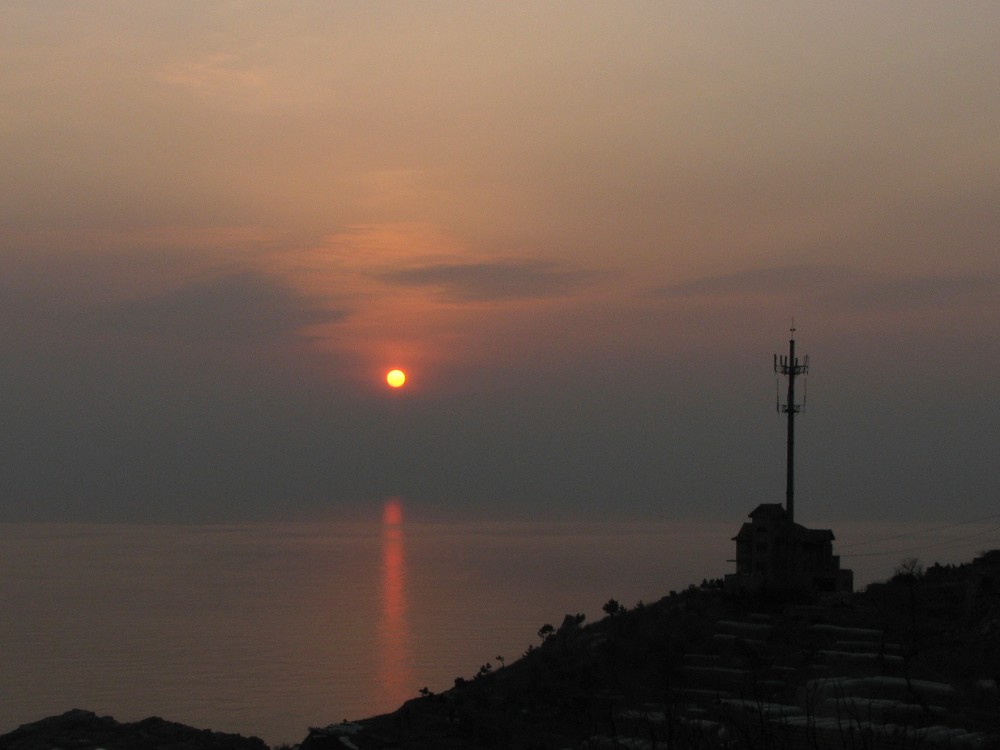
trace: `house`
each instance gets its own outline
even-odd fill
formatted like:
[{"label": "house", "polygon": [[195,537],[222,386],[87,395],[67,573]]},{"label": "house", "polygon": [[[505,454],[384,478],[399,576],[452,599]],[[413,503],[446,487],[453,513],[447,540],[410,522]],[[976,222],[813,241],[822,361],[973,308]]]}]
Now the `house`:
[{"label": "house", "polygon": [[725,576],[725,586],[728,591],[758,590],[764,587],[783,588],[801,588],[821,592],[851,592],[853,588],[853,571],[840,569],[840,557],[833,554],[834,533],[828,529],[809,529],[790,520],[783,504],[760,504],[749,514],[750,522],[743,524],[739,532],[733,539],[736,543],[736,573]]}]

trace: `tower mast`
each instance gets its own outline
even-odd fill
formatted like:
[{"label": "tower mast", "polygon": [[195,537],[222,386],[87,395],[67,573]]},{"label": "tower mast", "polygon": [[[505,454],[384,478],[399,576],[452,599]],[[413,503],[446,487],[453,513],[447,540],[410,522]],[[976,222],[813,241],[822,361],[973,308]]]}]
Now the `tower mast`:
[{"label": "tower mast", "polygon": [[775,372],[786,376],[788,383],[786,403],[779,406],[779,412],[787,414],[787,446],[786,469],[786,513],[789,521],[794,523],[794,416],[801,411],[801,406],[795,403],[795,393],[794,388],[796,376],[808,373],[809,363],[809,357],[805,356],[801,363],[795,354],[794,322],[790,330],[791,336],[789,342],[789,355],[774,355],[774,366]]}]

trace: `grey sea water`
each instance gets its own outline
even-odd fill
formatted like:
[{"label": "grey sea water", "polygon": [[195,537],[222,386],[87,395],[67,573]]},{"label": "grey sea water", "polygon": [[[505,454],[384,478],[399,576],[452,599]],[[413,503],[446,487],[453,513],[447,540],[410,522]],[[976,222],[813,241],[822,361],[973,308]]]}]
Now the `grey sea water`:
[{"label": "grey sea water", "polygon": [[[0,524],[0,732],[72,708],[85,708],[126,721],[154,715],[204,728],[258,735],[271,744],[301,741],[309,727],[391,711],[426,687],[434,692],[450,688],[457,676],[472,677],[482,664],[516,660],[533,642],[542,623],[559,624],[565,614],[584,613],[590,621],[604,616],[600,608],[611,597],[629,607],[730,571],[735,523],[339,523],[317,523],[184,526]],[[854,564],[859,585],[890,573],[895,557],[859,557]],[[865,524],[837,538],[846,541],[890,535],[900,527]],[[943,552],[941,558],[968,559],[982,540]]]}]

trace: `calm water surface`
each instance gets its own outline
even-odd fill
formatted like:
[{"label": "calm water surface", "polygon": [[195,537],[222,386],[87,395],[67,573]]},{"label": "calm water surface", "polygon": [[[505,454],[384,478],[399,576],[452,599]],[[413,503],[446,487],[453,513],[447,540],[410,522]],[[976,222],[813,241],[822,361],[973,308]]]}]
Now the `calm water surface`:
[{"label": "calm water surface", "polygon": [[[426,686],[434,692],[449,688],[457,676],[471,677],[483,663],[520,657],[546,621],[558,626],[565,614],[578,612],[599,620],[603,603],[612,597],[629,606],[731,571],[733,524],[706,523],[421,524],[373,523],[254,524],[230,526],[0,525],[0,731],[78,706],[125,721],[155,715],[200,727],[257,735],[272,744],[301,741],[309,727],[392,710]],[[901,557],[861,557],[844,561],[855,569],[859,585],[888,574]],[[926,559],[964,561],[987,542],[981,538]],[[845,539],[876,539],[900,528],[867,524]]]}]

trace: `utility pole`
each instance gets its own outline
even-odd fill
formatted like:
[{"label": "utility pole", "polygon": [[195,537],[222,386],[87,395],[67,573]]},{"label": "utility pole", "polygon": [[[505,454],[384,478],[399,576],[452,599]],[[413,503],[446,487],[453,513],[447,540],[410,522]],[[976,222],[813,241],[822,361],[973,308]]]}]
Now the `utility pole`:
[{"label": "utility pole", "polygon": [[801,406],[795,403],[795,378],[799,375],[807,374],[809,366],[809,357],[805,356],[801,363],[795,354],[794,322],[790,330],[791,336],[789,343],[789,355],[774,355],[774,368],[775,372],[786,376],[788,382],[786,402],[778,405],[779,413],[787,413],[787,447],[786,470],[786,513],[789,521],[794,523],[794,416],[801,411]]}]

